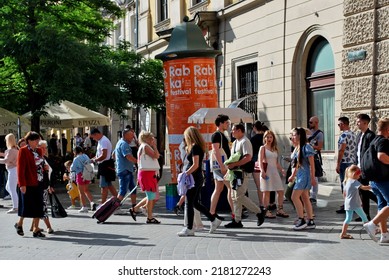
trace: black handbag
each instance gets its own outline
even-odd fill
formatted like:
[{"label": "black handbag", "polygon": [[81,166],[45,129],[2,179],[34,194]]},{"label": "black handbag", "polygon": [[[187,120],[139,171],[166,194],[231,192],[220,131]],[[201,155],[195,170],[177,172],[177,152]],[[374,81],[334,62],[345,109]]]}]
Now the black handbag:
[{"label": "black handbag", "polygon": [[51,209],[51,213],[53,218],[62,218],[67,217],[67,213],[65,209],[64,209],[57,196],[55,193],[49,193],[49,198]]}]

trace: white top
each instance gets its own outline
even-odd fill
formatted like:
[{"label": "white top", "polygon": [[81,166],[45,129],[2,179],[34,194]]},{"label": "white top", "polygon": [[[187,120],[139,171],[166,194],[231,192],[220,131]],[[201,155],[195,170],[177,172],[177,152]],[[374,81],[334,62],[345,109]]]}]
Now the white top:
[{"label": "white top", "polygon": [[104,160],[103,160],[100,162],[111,159],[112,149],[112,145],[110,141],[107,137],[103,135],[101,139],[98,142],[96,154],[96,158],[100,157],[103,153],[103,150],[107,149],[107,154]]}]

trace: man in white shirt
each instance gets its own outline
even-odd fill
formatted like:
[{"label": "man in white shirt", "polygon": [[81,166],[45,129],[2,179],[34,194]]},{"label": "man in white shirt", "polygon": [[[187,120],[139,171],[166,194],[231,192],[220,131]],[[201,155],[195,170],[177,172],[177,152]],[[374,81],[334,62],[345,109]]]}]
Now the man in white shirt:
[{"label": "man in white shirt", "polygon": [[[99,169],[100,180],[99,184],[101,188],[102,199],[101,203],[103,203],[107,200],[108,192],[109,190],[112,196],[117,196],[117,190],[113,187],[112,181],[115,180],[115,169],[114,165],[105,167],[108,163],[109,165],[111,161],[112,145],[109,139],[105,136],[96,128],[91,131],[91,136],[94,140],[98,141],[96,156],[91,160],[98,163],[100,168]],[[101,174],[101,171],[103,168],[104,165],[104,170],[108,169],[108,173]],[[110,176],[113,171],[113,177]],[[111,170],[109,170],[113,168],[112,172]]]}]

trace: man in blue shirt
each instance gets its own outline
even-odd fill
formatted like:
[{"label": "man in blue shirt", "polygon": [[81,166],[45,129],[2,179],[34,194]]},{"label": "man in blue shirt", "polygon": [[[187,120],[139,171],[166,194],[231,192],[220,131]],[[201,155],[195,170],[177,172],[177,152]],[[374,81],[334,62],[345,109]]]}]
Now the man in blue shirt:
[{"label": "man in blue shirt", "polygon": [[[134,171],[134,166],[137,162],[137,159],[133,156],[130,144],[134,137],[134,131],[130,129],[125,129],[121,138],[116,145],[113,155],[116,160],[116,172],[119,179],[119,188],[118,199],[121,201],[127,193],[127,190],[132,190],[135,186],[133,173]],[[133,205],[136,204],[136,190],[131,196],[131,201]]]}]

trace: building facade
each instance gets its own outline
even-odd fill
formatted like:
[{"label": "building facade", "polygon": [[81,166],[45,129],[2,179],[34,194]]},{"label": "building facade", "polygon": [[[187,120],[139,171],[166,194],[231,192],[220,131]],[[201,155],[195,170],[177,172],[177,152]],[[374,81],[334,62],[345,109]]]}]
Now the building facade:
[{"label": "building facade", "polygon": [[[359,112],[366,112],[375,119],[389,114],[389,0],[187,0],[117,0],[126,12],[123,18],[117,20],[117,29],[106,42],[113,46],[123,39],[131,42],[136,50],[151,59],[165,50],[172,30],[186,15],[201,28],[208,44],[223,53],[216,58],[217,68],[218,102],[220,107],[238,106],[254,115],[256,119],[263,121],[275,132],[282,153],[286,155],[290,152],[289,132],[292,128],[298,126],[307,127],[310,116],[315,115],[319,117],[320,127],[325,133],[325,143],[322,155],[325,162],[326,180],[334,181],[337,177],[335,172],[338,135],[337,118],[342,115],[348,116],[355,129],[354,119]],[[153,120],[154,116],[150,111],[149,126],[152,131],[156,128]],[[373,121],[372,128],[376,129]]]}]

